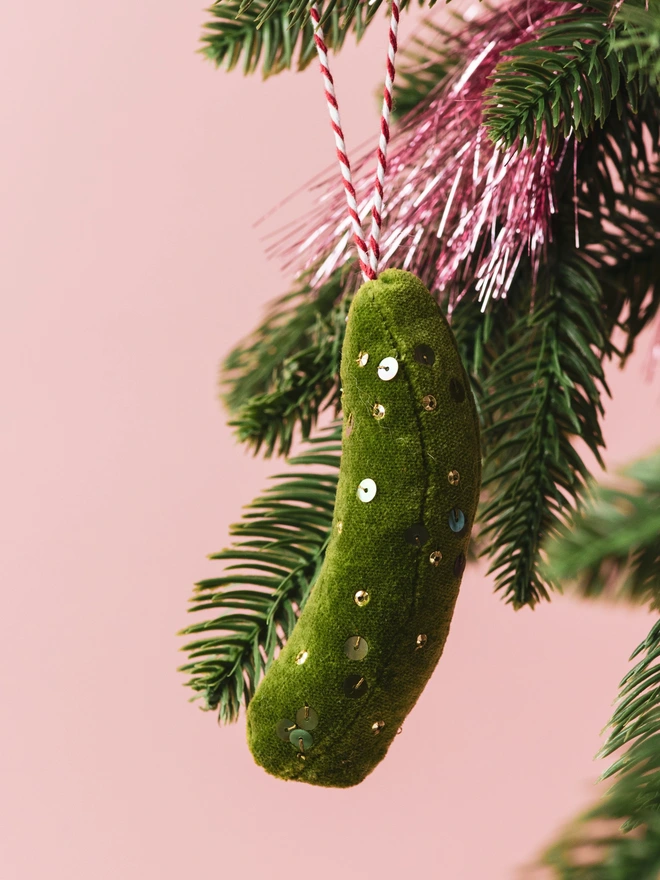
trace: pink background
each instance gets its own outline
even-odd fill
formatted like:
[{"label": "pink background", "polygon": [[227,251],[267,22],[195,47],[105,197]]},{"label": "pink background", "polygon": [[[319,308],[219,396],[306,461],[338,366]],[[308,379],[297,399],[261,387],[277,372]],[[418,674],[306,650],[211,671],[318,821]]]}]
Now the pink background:
[{"label": "pink background", "polygon": [[[194,54],[203,13],[198,3],[122,0],[109,4],[67,0],[59,3],[4,3],[0,58],[2,109],[0,238],[3,308],[0,348],[2,393],[2,638],[0,642],[0,876],[5,880],[136,880],[203,875],[283,878],[298,873],[324,880],[345,872],[361,880],[425,876],[467,880],[514,878],[576,809],[590,803],[600,766],[592,762],[628,655],[650,627],[647,613],[557,598],[550,606],[515,614],[494,595],[482,569],[468,570],[444,659],[384,764],[356,790],[329,791],[275,781],[255,766],[245,745],[243,722],[225,730],[191,704],[175,667],[183,661],[175,633],[184,623],[191,582],[218,570],[204,555],[225,545],[228,525],[280,464],[252,459],[236,446],[216,401],[216,366],[222,354],[256,323],[264,304],[289,283],[267,259],[253,221],[334,159],[318,71],[268,81],[219,73]],[[658,445],[660,381],[643,379],[651,340],[648,333],[624,374],[609,370],[615,398],[607,409],[608,462],[618,465]],[[385,28],[381,21],[357,51],[351,43],[334,66],[350,146],[376,135],[374,92],[382,74]]]}]

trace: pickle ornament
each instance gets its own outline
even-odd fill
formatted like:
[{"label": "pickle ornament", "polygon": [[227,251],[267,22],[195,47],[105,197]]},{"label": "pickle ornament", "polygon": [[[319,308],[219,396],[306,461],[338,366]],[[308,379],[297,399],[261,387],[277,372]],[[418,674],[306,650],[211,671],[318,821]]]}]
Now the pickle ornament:
[{"label": "pickle ornament", "polygon": [[246,714],[248,742],[256,762],[277,777],[326,786],[347,787],[360,783],[380,762],[423,689],[443,651],[459,589],[480,490],[481,461],[478,419],[475,404],[451,329],[436,302],[416,275],[392,268],[361,287],[350,307],[341,361],[343,427],[342,454],[332,531],[323,565],[290,638],[260,684]]}]

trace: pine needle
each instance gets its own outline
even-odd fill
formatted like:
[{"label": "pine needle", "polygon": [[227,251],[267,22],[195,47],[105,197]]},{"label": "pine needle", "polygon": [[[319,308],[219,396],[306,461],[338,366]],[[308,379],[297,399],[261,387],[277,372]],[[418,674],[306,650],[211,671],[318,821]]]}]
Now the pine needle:
[{"label": "pine needle", "polygon": [[220,723],[236,721],[241,706],[247,706],[263,674],[291,632],[322,564],[332,520],[341,449],[341,425],[336,425],[309,441],[307,450],[289,461],[290,472],[273,477],[276,483],[247,507],[241,522],[233,525],[230,532],[237,540],[228,548],[209,557],[226,563],[222,575],[198,582],[189,611],[204,614],[204,619],[185,628],[181,634],[197,637],[183,646],[190,660],[179,669],[191,676],[186,683],[195,691],[207,710],[217,710]]}]

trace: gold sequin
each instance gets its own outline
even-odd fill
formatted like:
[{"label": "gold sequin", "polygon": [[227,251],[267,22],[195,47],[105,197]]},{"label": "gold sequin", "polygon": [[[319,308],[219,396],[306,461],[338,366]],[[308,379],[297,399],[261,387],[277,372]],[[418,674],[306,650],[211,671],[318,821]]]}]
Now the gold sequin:
[{"label": "gold sequin", "polygon": [[377,721],[372,724],[371,729],[374,735],[378,735],[385,726],[385,721]]},{"label": "gold sequin", "polygon": [[429,560],[432,565],[436,567],[439,565],[442,559],[442,553],[438,550],[434,550],[430,555]]},{"label": "gold sequin", "polygon": [[289,719],[281,719],[276,726],[276,733],[279,738],[285,741],[290,741],[290,733],[297,728],[295,722]]},{"label": "gold sequin", "polygon": [[344,652],[349,660],[359,661],[364,659],[368,652],[368,645],[366,640],[362,637],[358,635],[349,637],[344,644]]},{"label": "gold sequin", "polygon": [[354,603],[360,607],[364,607],[369,603],[370,599],[370,595],[368,591],[360,590],[355,593],[354,598]]},{"label": "gold sequin", "polygon": [[[309,731],[313,730],[318,726],[319,720],[319,716],[315,709],[306,704],[298,710],[296,714],[296,722],[299,728],[303,731]],[[297,732],[300,736],[300,731]]]},{"label": "gold sequin", "polygon": [[436,398],[432,395],[428,394],[423,397],[422,401],[422,405],[425,411],[430,412],[434,411],[437,407],[437,402]]},{"label": "gold sequin", "polygon": [[427,644],[428,638],[426,634],[419,634],[416,639],[416,650],[421,649]]},{"label": "gold sequin", "polygon": [[372,410],[372,415],[375,419],[379,420],[385,417],[385,407],[379,403],[374,403]]},{"label": "gold sequin", "polygon": [[295,661],[297,665],[303,665],[309,657],[307,650],[302,650],[304,651],[299,652],[297,656]]},{"label": "gold sequin", "polygon": [[451,469],[448,474],[448,482],[453,486],[458,485],[460,480],[460,473],[455,469]]},{"label": "gold sequin", "polygon": [[358,366],[362,367],[366,366],[369,359],[369,354],[364,351],[360,351],[358,356],[357,361]]}]

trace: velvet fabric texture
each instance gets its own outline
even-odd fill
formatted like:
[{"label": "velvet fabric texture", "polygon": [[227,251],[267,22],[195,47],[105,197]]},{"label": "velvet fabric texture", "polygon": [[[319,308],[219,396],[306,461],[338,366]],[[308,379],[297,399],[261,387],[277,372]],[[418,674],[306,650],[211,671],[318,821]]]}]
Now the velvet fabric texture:
[{"label": "velvet fabric texture", "polygon": [[341,366],[344,422],[342,456],[332,531],[324,563],[291,637],[264,677],[247,711],[248,743],[257,763],[277,777],[327,786],[348,787],[361,782],[384,757],[391,742],[420,695],[443,651],[456,601],[480,490],[481,470],[480,441],[476,407],[451,329],[433,297],[415,275],[399,270],[386,270],[374,281],[366,282],[356,294],[349,312]]}]

